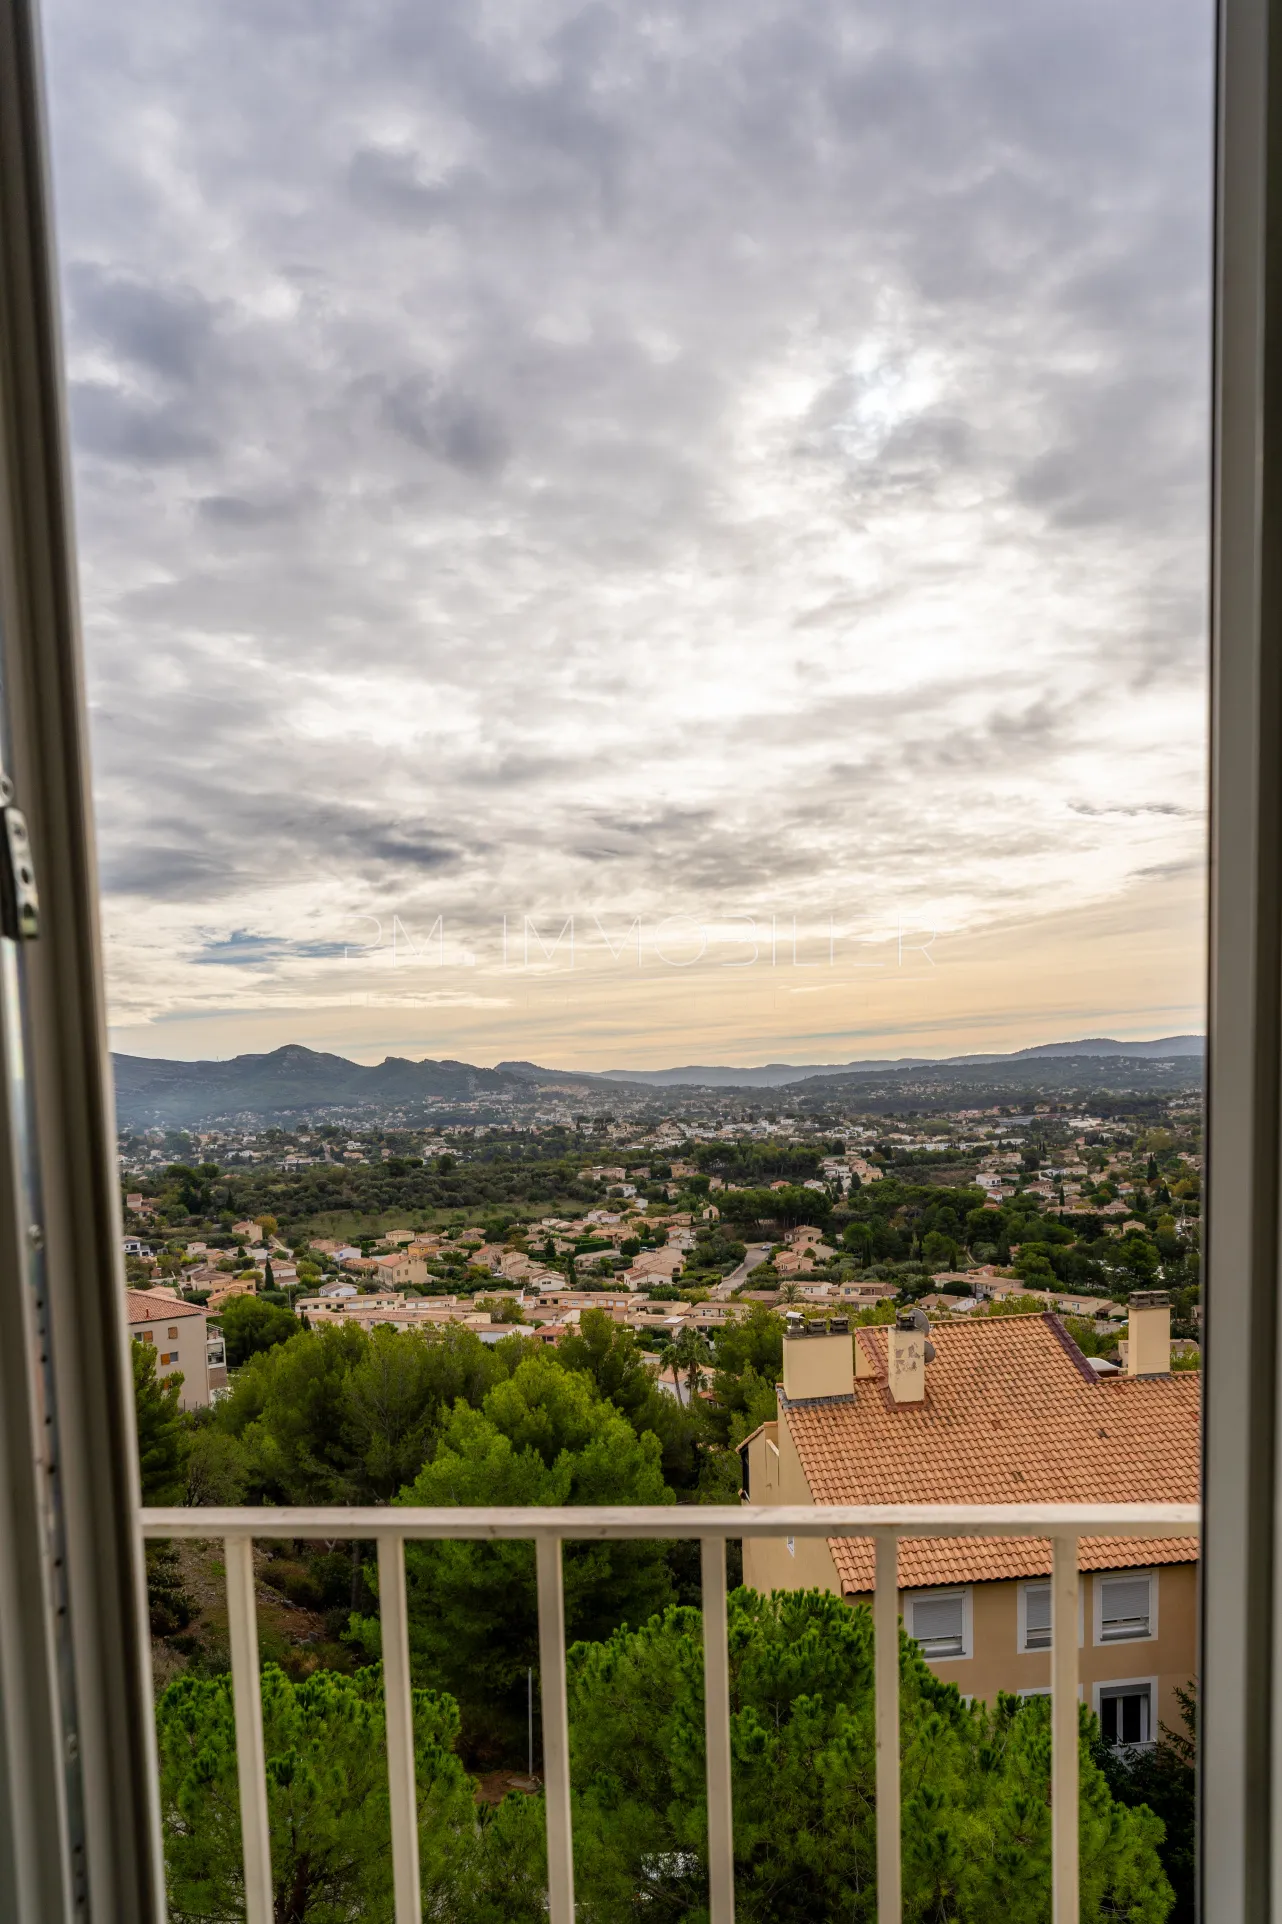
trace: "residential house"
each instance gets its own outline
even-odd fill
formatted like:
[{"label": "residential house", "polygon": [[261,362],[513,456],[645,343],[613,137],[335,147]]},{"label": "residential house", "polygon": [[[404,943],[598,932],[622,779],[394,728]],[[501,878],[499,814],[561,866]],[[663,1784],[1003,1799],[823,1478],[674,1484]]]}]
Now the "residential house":
[{"label": "residential house", "polygon": [[428,1274],[425,1259],[409,1255],[406,1250],[394,1253],[375,1258],[374,1280],[379,1288],[402,1289],[406,1287],[421,1287],[426,1283]]},{"label": "residential house", "polygon": [[836,1286],[836,1295],[842,1301],[858,1306],[894,1300],[898,1293],[896,1285],[878,1278],[866,1281],[852,1280],[843,1282]]},{"label": "residential house", "polygon": [[[1127,1372],[1098,1375],[1050,1313],[943,1324],[932,1330],[933,1360],[907,1313],[891,1328],[860,1329],[852,1339],[842,1318],[787,1336],[777,1415],[741,1445],[745,1498],[755,1504],[1133,1502],[1197,1502],[1199,1486],[1199,1375],[1170,1371],[1170,1311],[1160,1292],[1132,1297]],[[1153,1741],[1160,1721],[1179,1727],[1177,1692],[1196,1673],[1196,1539],[1083,1539],[1078,1550],[1084,1603],[1077,1630],[1083,1691],[1108,1737],[1131,1744]],[[1050,1545],[1015,1539],[904,1539],[898,1547],[903,1621],[933,1669],[967,1696],[1046,1693],[1050,1683]],[[853,1600],[870,1599],[874,1580],[874,1546],[866,1539],[745,1540],[744,1580],[759,1590],[825,1587]]]},{"label": "residential house", "polygon": [[209,1332],[206,1310],[163,1290],[144,1291],[126,1290],[127,1309],[131,1338],[151,1347],[156,1357],[156,1379],[162,1383],[178,1372],[183,1378],[179,1405],[186,1409],[208,1406],[215,1394],[226,1386],[227,1378],[224,1343],[220,1332]]},{"label": "residential house", "polygon": [[217,1286],[211,1289],[206,1307],[211,1314],[221,1309],[227,1301],[239,1296],[257,1294],[257,1280],[230,1277],[223,1273]]}]

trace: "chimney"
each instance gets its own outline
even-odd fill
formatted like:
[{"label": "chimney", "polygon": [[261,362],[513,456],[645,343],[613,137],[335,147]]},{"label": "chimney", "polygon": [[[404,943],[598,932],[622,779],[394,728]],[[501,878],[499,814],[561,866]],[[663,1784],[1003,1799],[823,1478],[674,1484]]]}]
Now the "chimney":
[{"label": "chimney", "polygon": [[783,1344],[783,1390],[789,1403],[828,1398],[852,1398],[854,1394],[854,1354],[848,1319],[841,1317],[799,1325],[790,1322]]},{"label": "chimney", "polygon": [[1152,1376],[1169,1374],[1171,1369],[1170,1299],[1165,1291],[1141,1291],[1130,1294],[1128,1333],[1125,1360],[1126,1373],[1131,1376]]},{"label": "chimney", "polygon": [[925,1374],[928,1346],[925,1332],[921,1325],[925,1319],[911,1310],[897,1312],[895,1325],[888,1331],[889,1345],[889,1386],[892,1397],[897,1404],[919,1403],[925,1398]]}]

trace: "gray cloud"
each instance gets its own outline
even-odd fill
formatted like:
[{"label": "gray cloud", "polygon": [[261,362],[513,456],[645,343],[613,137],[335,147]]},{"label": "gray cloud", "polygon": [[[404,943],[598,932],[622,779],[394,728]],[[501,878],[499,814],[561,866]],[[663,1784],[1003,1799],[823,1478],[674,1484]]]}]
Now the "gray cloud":
[{"label": "gray cloud", "polygon": [[47,12],[104,873],[109,890],[165,904],[175,930],[259,930],[274,888],[333,890],[358,908],[386,887],[482,916],[500,902],[612,888],[621,900],[730,899],[757,882],[818,904],[849,886],[1019,901],[1185,860],[1188,785],[1199,767],[1206,433],[1211,19],[1202,0],[1088,1],[1057,14],[1009,0],[658,5],[543,0],[493,22],[462,0],[299,10],[290,0],[51,1]]}]

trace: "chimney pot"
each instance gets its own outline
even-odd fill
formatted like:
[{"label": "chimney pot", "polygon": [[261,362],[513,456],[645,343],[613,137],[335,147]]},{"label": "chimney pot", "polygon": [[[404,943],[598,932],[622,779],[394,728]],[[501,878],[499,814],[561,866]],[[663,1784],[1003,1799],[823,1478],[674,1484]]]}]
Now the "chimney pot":
[{"label": "chimney pot", "polygon": [[845,1319],[835,1319],[833,1328],[823,1321],[786,1329],[783,1347],[783,1390],[789,1402],[854,1395],[854,1358],[852,1338]]},{"label": "chimney pot", "polygon": [[888,1331],[889,1353],[889,1386],[892,1397],[897,1404],[919,1403],[925,1398],[926,1338],[907,1312],[899,1312],[894,1329]]},{"label": "chimney pot", "polygon": [[1129,1298],[1128,1336],[1125,1349],[1125,1372],[1131,1376],[1169,1375],[1171,1367],[1171,1345],[1169,1297],[1165,1291],[1134,1291]]}]

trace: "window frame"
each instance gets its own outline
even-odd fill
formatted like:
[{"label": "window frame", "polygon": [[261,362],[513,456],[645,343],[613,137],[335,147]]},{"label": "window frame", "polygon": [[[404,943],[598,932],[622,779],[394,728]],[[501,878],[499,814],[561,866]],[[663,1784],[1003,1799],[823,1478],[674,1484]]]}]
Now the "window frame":
[{"label": "window frame", "polygon": [[[1112,1648],[1157,1641],[1159,1636],[1159,1603],[1160,1585],[1158,1580],[1159,1566],[1144,1568],[1092,1573],[1092,1588],[1093,1645],[1100,1648]],[[1142,1635],[1106,1637],[1103,1633],[1103,1607],[1105,1586],[1111,1581],[1134,1581],[1147,1580],[1149,1587],[1148,1631]]]},{"label": "window frame", "polygon": [[[0,1910],[48,1921],[73,1915],[68,1783],[83,1800],[81,1874],[96,1917],[160,1924],[164,1906],[142,1559],[136,1538],[136,1476],[97,918],[40,33],[36,0],[0,0],[0,537],[11,582],[3,627],[18,798],[31,825],[47,932],[24,963],[30,1014],[27,1072],[42,1179],[54,1404],[62,1427],[57,1470],[67,1517],[66,1613],[76,1664],[62,1673],[54,1659],[41,1506],[25,1467],[7,1495],[0,1590],[17,1608],[0,1614],[0,1664],[24,1745],[0,1731],[0,1862]],[[1282,1252],[1282,787],[1276,747],[1282,730],[1282,405],[1282,46],[1278,0],[1218,0],[1212,503],[1211,865],[1210,870],[1203,1481],[1206,1517],[1200,1562],[1199,1875],[1200,1914],[1218,1924],[1258,1924],[1282,1889],[1282,1556],[1278,1555],[1282,1373],[1276,1281]],[[38,1376],[26,1308],[11,1324],[25,1335],[0,1360],[0,1444],[20,1467],[13,1445],[33,1414]],[[0,1123],[0,1276],[22,1276],[30,1220],[17,1215],[19,1152],[7,1120]],[[78,1769],[65,1770],[64,1699],[75,1711]]]},{"label": "window frame", "polygon": [[1111,1699],[1127,1692],[1148,1691],[1150,1736],[1133,1743],[1117,1742],[1113,1748],[1124,1751],[1149,1748],[1156,1742],[1159,1727],[1158,1708],[1159,1677],[1154,1676],[1096,1680],[1092,1686],[1092,1709],[1102,1732],[1102,1704],[1106,1693]]},{"label": "window frame", "polygon": [[[907,1592],[904,1598],[904,1618],[906,1631],[919,1648],[923,1659],[929,1663],[947,1663],[965,1661],[974,1657],[973,1617],[973,1585],[948,1585]],[[941,1655],[928,1652],[917,1635],[914,1626],[916,1605],[920,1603],[950,1600],[955,1597],[962,1602],[962,1650]]]},{"label": "window frame", "polygon": [[[1052,1625],[1052,1639],[1045,1644],[1031,1645],[1027,1642],[1026,1622],[1027,1592],[1031,1589],[1045,1588],[1049,1591],[1052,1585],[1052,1577],[1020,1579],[1017,1585],[1017,1614],[1016,1647],[1018,1654],[1050,1656],[1053,1646],[1053,1620]],[[1085,1583],[1078,1582],[1078,1611],[1077,1638],[1079,1650],[1084,1647],[1084,1631]]]}]

